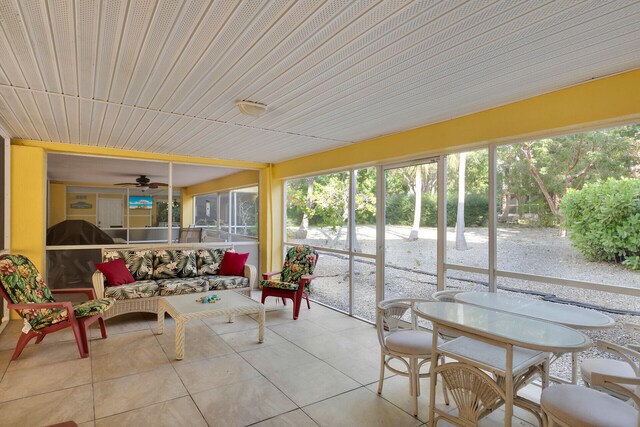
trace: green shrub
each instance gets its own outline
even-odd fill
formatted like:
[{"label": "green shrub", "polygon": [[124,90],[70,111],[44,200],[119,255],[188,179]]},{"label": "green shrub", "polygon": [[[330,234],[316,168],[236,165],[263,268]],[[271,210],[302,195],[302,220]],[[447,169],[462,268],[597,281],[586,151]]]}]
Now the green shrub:
[{"label": "green shrub", "polygon": [[[465,197],[465,226],[469,227],[478,226],[486,226],[488,221],[489,204],[487,195],[483,194],[467,194]],[[457,198],[457,194],[450,194],[447,198],[447,226],[452,227],[456,226],[457,216],[457,206],[458,202]]]},{"label": "green shrub", "polygon": [[561,202],[561,213],[565,218],[565,226],[570,232],[570,237],[575,247],[583,254],[590,259],[621,263],[633,269],[640,269],[640,180],[619,180],[611,179],[605,182],[587,185],[582,190],[569,190]]}]

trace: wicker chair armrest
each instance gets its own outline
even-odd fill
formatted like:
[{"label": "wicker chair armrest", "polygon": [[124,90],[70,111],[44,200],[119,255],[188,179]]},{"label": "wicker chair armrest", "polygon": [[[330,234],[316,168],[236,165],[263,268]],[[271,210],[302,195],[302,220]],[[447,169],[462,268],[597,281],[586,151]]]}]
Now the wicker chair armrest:
[{"label": "wicker chair armrest", "polygon": [[633,400],[636,405],[640,406],[640,396],[622,385],[634,385],[636,390],[637,390],[640,385],[640,378],[634,377],[636,378],[615,376],[593,372],[591,378],[591,385],[594,387],[600,387],[614,391]]},{"label": "wicker chair armrest", "polygon": [[252,290],[256,287],[257,277],[257,268],[254,266],[250,264],[245,264],[244,269],[243,276],[249,279],[249,286]]},{"label": "wicker chair armrest", "polygon": [[65,289],[50,289],[51,293],[54,294],[74,294],[78,293],[86,295],[89,299],[95,299],[96,297],[94,288],[67,288]]},{"label": "wicker chair armrest", "polygon": [[630,348],[618,345],[607,341],[599,340],[596,345],[599,350],[607,352],[615,355],[621,358],[631,366],[635,372],[636,376],[640,377],[640,368],[634,360],[640,359],[640,353]]},{"label": "wicker chair armrest", "polygon": [[92,276],[92,280],[93,288],[95,292],[95,296],[98,298],[103,298],[104,296],[104,290],[105,284],[104,286],[105,279],[104,275],[98,270],[96,270]]}]

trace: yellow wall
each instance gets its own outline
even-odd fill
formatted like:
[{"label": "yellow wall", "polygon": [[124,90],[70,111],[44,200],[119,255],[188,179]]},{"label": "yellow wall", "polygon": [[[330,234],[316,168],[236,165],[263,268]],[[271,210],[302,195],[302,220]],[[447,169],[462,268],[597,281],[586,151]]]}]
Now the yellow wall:
[{"label": "yellow wall", "polygon": [[248,170],[199,184],[184,188],[186,193],[191,196],[199,195],[228,190],[257,185],[259,181],[259,171],[255,170]]},{"label": "yellow wall", "polygon": [[384,163],[394,160],[410,159],[463,147],[485,146],[492,143],[521,141],[544,136],[564,134],[597,127],[612,126],[640,120],[640,70],[636,70],[597,80],[450,120],[320,153],[276,164],[274,168],[274,179],[283,179],[350,167]]},{"label": "yellow wall", "polygon": [[50,183],[49,188],[49,227],[65,220],[66,185],[58,183]]}]

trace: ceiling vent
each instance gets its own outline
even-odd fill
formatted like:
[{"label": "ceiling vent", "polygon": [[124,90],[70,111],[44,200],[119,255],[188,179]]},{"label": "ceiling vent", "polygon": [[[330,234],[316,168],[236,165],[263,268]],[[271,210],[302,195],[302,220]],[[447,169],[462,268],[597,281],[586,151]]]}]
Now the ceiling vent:
[{"label": "ceiling vent", "polygon": [[236,104],[239,109],[241,113],[249,116],[258,117],[262,116],[267,110],[267,105],[261,103],[243,100],[244,101],[237,101]]}]

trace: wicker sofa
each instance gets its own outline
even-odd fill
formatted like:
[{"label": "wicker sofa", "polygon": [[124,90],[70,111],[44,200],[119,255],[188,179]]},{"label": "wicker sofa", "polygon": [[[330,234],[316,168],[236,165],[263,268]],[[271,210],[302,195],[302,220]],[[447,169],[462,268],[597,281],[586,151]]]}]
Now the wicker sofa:
[{"label": "wicker sofa", "polygon": [[116,300],[115,305],[105,313],[104,317],[109,318],[128,313],[141,312],[157,313],[158,297],[203,292],[211,290],[228,289],[237,289],[248,294],[255,285],[257,273],[256,266],[245,264],[243,276],[220,276],[218,273],[224,254],[230,248],[207,247],[200,245],[178,245],[165,247],[138,247],[104,248],[102,252],[102,261],[107,262],[122,258],[136,282],[117,286],[107,286],[104,275],[98,270],[91,276],[97,298],[110,297]]}]

